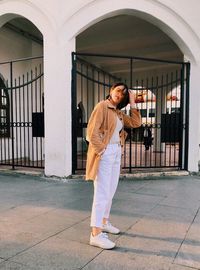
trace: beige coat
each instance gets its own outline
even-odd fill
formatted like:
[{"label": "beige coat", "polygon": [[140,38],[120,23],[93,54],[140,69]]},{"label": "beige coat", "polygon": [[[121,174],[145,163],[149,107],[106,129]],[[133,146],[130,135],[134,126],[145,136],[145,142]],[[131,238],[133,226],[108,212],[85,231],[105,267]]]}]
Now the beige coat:
[{"label": "beige coat", "polygon": [[[117,120],[116,115],[117,114],[119,118],[122,122],[124,127],[131,128],[136,128],[141,126],[141,117],[140,112],[136,109],[131,109],[131,117],[125,114],[121,111],[117,109],[111,104],[109,100],[105,100],[98,103],[95,107],[92,113],[88,123],[87,130],[87,135],[86,139],[89,141],[89,145],[87,154],[86,173],[86,180],[95,180],[97,173],[101,156],[101,152],[105,149],[111,138],[114,132],[116,125]],[[127,134],[123,129],[120,133],[120,143],[123,148]]]}]

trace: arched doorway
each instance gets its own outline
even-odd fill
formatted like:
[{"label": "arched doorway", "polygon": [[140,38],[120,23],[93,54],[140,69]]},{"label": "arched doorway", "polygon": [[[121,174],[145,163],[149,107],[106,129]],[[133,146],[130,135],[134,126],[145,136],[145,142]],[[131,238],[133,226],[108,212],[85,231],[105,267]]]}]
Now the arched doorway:
[{"label": "arched doorway", "polygon": [[[143,19],[134,16],[126,15],[119,15],[102,21],[92,26],[80,34],[77,38],[77,53],[75,54],[74,71],[74,87],[71,94],[75,91],[74,97],[76,101],[72,110],[74,119],[76,119],[75,109],[78,102],[83,102],[83,106],[86,112],[86,121],[81,119],[83,130],[87,125],[87,120],[94,105],[108,93],[109,87],[113,81],[122,80],[126,82],[132,89],[137,89],[138,95],[142,88],[142,95],[147,91],[151,91],[156,95],[156,100],[148,102],[139,102],[141,111],[148,110],[148,115],[143,116],[143,124],[141,129],[136,135],[130,130],[130,138],[124,154],[123,168],[131,172],[133,168],[168,168],[187,169],[187,163],[188,125],[187,127],[188,115],[186,112],[185,95],[189,95],[188,88],[189,76],[189,64],[183,62],[183,54],[175,43],[162,31],[157,27]],[[76,156],[73,161],[74,167],[84,169],[85,163],[85,157],[84,152],[86,148],[84,137],[85,131],[82,131],[83,137],[73,141],[74,152]],[[144,140],[144,129],[150,127],[154,142],[149,152],[145,152],[143,144]],[[182,91],[181,101],[174,103],[167,102],[167,93],[172,91],[174,88]],[[168,134],[168,130],[172,130],[181,128],[181,133],[177,132]],[[76,139],[75,123],[73,129],[74,132],[72,137]],[[172,114],[173,110],[181,112],[181,117],[179,113]],[[135,143],[130,142],[135,139]],[[184,119],[185,122],[180,122]]]},{"label": "arched doorway", "polygon": [[0,156],[0,165],[12,166],[12,168],[19,167],[25,167],[44,168],[44,101],[43,78],[43,35],[33,23],[27,19],[21,16],[13,14],[3,15],[4,23],[0,30],[1,43],[0,46],[0,59],[1,75],[4,79],[4,83],[1,87],[1,96],[2,106],[7,106],[7,112],[6,117],[2,118],[6,111],[2,111],[1,124],[1,133],[5,133],[0,138],[1,151]]}]

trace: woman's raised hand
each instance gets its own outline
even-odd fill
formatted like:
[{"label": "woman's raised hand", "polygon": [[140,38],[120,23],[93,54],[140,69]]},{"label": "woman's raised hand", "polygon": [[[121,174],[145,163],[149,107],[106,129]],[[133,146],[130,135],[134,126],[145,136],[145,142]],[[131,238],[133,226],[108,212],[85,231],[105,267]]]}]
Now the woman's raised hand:
[{"label": "woman's raised hand", "polygon": [[135,101],[136,99],[136,91],[128,89],[130,90],[128,90],[129,94],[129,99],[130,105],[131,107],[135,107],[136,105]]}]

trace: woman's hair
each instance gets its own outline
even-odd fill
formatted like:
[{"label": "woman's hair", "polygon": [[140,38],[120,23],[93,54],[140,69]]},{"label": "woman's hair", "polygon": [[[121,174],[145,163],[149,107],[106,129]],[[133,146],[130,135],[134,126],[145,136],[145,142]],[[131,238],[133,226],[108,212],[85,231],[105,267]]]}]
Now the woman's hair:
[{"label": "woman's hair", "polygon": [[[110,89],[110,93],[113,90],[118,86],[124,86],[124,97],[122,101],[117,105],[117,109],[121,109],[127,106],[129,102],[129,96],[128,87],[125,83],[121,82],[120,82],[113,84]],[[109,95],[106,97],[108,98],[111,96]]]}]

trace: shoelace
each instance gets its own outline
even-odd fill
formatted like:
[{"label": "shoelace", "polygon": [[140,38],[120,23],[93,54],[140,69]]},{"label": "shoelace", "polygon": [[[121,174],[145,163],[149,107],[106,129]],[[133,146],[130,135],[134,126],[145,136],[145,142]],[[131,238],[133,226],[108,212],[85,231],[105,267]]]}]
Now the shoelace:
[{"label": "shoelace", "polygon": [[110,228],[114,226],[109,222],[107,222],[104,226],[109,228],[110,226]]},{"label": "shoelace", "polygon": [[108,237],[107,233],[102,232],[102,237],[104,238],[108,238]]},{"label": "shoelace", "polygon": [[110,222],[107,222],[107,226],[110,227],[112,226]]}]

